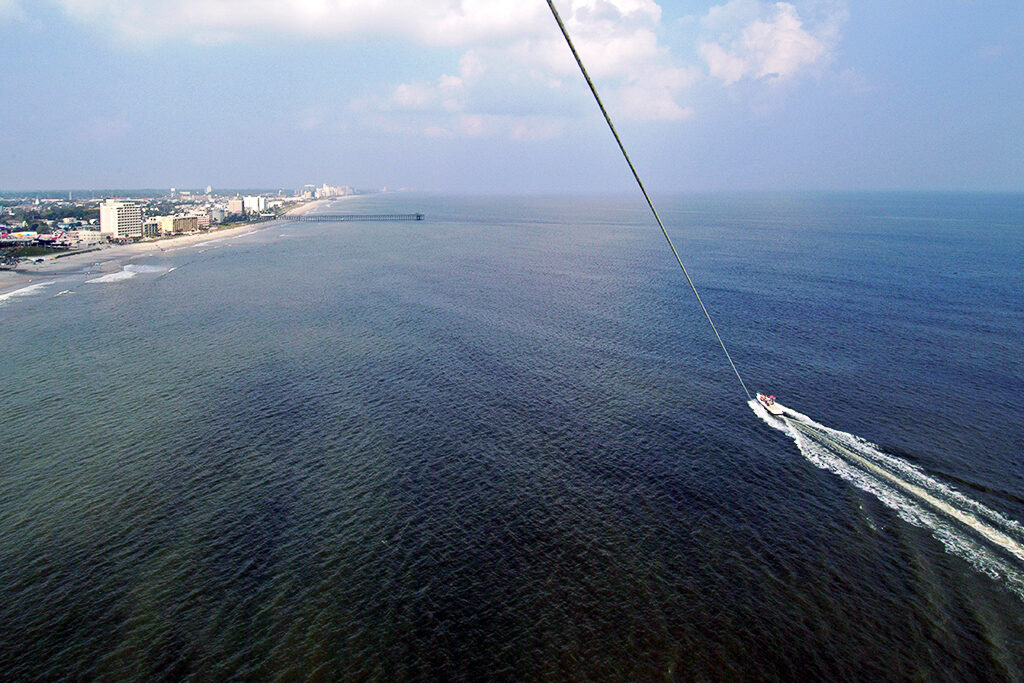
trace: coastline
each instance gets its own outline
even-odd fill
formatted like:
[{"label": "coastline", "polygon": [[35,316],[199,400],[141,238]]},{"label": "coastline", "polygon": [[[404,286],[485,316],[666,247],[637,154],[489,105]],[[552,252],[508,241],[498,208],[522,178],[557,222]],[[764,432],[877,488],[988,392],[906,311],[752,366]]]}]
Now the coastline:
[{"label": "coastline", "polygon": [[159,238],[154,240],[122,245],[106,245],[96,249],[73,254],[58,259],[50,258],[41,263],[24,263],[12,271],[0,271],[0,295],[8,294],[19,289],[80,271],[88,265],[97,264],[97,271],[103,273],[115,271],[125,263],[137,257],[155,252],[164,252],[192,246],[214,240],[239,236],[271,227],[296,216],[300,216],[331,200],[321,200],[307,202],[283,214],[277,220],[244,224],[205,232],[179,236]]}]

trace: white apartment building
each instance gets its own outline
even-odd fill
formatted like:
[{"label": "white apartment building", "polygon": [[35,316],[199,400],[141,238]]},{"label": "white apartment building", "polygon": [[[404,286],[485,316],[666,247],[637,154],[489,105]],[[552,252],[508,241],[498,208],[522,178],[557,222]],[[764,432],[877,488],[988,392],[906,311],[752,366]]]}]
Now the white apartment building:
[{"label": "white apartment building", "polygon": [[243,198],[244,211],[249,212],[260,212],[266,210],[266,198],[261,196],[247,196]]},{"label": "white apartment building", "polygon": [[100,206],[100,232],[112,239],[137,239],[143,236],[142,208],[135,203],[109,200]]}]

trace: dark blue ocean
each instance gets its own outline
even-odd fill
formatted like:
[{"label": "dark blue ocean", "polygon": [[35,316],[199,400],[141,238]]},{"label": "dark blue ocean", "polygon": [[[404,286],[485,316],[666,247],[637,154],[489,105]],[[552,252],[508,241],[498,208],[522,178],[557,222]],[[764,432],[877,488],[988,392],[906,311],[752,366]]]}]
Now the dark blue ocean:
[{"label": "dark blue ocean", "polygon": [[632,197],[516,198],[385,194],[340,201],[322,209],[336,212],[421,211],[424,222],[276,223],[249,235],[138,257],[113,278],[82,272],[0,301],[0,679],[265,680],[1024,680],[1024,418],[1024,197],[1019,194],[724,194],[654,198],[745,382],[812,420],[846,450],[832,456],[756,416],[641,199]]}]

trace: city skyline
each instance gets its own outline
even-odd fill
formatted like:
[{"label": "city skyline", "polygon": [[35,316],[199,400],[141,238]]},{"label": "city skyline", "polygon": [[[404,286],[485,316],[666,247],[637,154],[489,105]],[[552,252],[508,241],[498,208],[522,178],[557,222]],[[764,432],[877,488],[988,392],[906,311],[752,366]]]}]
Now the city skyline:
[{"label": "city skyline", "polygon": [[[0,35],[11,57],[0,82],[8,97],[0,141],[0,190],[99,188],[299,187],[312,178],[336,178],[356,186],[463,192],[630,191],[630,179],[543,2],[414,3],[290,2],[243,6],[234,2],[102,3],[89,0],[0,0]],[[1024,190],[1024,93],[1024,9],[1014,2],[902,4],[824,0],[655,3],[648,0],[560,0],[558,4],[645,180],[656,191],[773,190]]]}]

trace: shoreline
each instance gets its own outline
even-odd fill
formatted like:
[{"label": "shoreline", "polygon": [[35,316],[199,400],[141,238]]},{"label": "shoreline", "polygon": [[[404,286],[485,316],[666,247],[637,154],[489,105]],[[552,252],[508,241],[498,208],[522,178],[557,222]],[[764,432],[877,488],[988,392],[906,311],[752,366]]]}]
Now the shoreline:
[{"label": "shoreline", "polygon": [[121,245],[106,245],[99,248],[68,255],[59,259],[51,258],[41,263],[22,264],[12,271],[6,270],[0,271],[0,296],[20,289],[81,271],[88,265],[98,264],[98,272],[112,272],[115,267],[140,256],[156,252],[160,253],[191,246],[218,239],[234,237],[268,228],[292,217],[300,216],[332,200],[322,199],[309,201],[286,212],[273,221],[262,221],[186,235],[160,238],[154,240]]}]

